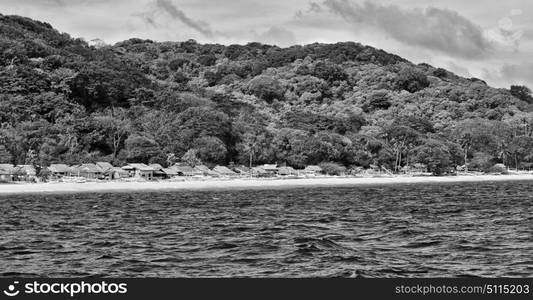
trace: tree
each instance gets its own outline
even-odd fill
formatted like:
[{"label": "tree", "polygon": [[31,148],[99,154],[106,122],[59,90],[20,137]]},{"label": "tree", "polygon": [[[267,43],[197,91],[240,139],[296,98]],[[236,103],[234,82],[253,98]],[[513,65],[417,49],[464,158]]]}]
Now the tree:
[{"label": "tree", "polygon": [[144,163],[148,163],[152,157],[157,157],[162,155],[162,152],[158,144],[154,140],[147,137],[136,134],[128,136],[125,142],[125,147],[123,153],[127,161],[132,162],[138,163],[140,162]]},{"label": "tree", "polygon": [[322,162],[324,163],[320,163],[319,165],[322,169],[323,172],[328,175],[341,175],[345,174],[346,170],[346,167],[334,162]]},{"label": "tree", "polygon": [[337,64],[332,63],[329,61],[318,61],[314,66],[312,73],[315,76],[323,79],[330,83],[337,81],[347,80],[347,75],[341,67]]},{"label": "tree", "polygon": [[420,70],[414,67],[405,67],[401,69],[396,77],[396,84],[397,88],[401,90],[405,90],[412,93],[419,91],[429,86],[429,82],[426,75]]},{"label": "tree", "polygon": [[481,152],[489,149],[493,150],[499,148],[496,142],[496,138],[492,131],[493,126],[489,121],[480,119],[470,119],[459,122],[452,131],[452,138],[460,144],[463,150],[463,159],[466,171],[468,171],[468,158],[471,150]]},{"label": "tree", "polygon": [[284,90],[279,81],[270,76],[264,75],[259,75],[251,80],[248,85],[248,91],[255,96],[268,102],[272,102],[275,99],[281,100],[284,94]]},{"label": "tree", "polygon": [[436,175],[441,175],[447,172],[453,165],[453,158],[450,150],[447,145],[443,142],[438,140],[430,139],[425,141],[421,146],[416,147],[413,151],[415,154],[414,156],[415,162],[421,163],[426,165],[429,171]]},{"label": "tree", "polygon": [[122,143],[125,139],[127,135],[131,130],[131,122],[127,116],[127,111],[123,108],[113,108],[105,110],[103,113],[96,114],[94,117],[103,127],[109,140],[110,145],[112,149],[112,154],[114,160],[121,148]]},{"label": "tree", "polygon": [[379,90],[371,93],[367,98],[363,104],[363,108],[365,112],[370,112],[376,110],[385,110],[389,108],[392,104],[387,90]]},{"label": "tree", "polygon": [[386,128],[385,135],[388,144],[389,144],[395,155],[394,171],[398,171],[404,161],[408,161],[407,159],[403,160],[404,157],[408,155],[409,151],[415,146],[420,136],[418,132],[410,127],[396,123],[394,123]]},{"label": "tree", "polygon": [[[264,139],[264,135],[257,135],[250,132],[245,132],[241,138],[241,142],[236,145],[237,151],[239,151],[241,159],[239,160],[242,162],[248,162],[250,169],[253,165],[253,161],[255,157],[259,161],[261,159],[259,154],[261,151],[261,140]],[[248,159],[248,161],[245,160]]]},{"label": "tree", "polygon": [[0,163],[12,163],[13,159],[12,155],[7,150],[5,146],[6,145],[0,144]]},{"label": "tree", "polygon": [[178,160],[178,159],[174,153],[167,153],[166,161],[166,165],[171,166],[175,164]]},{"label": "tree", "polygon": [[271,143],[271,147],[274,151],[274,161],[285,163],[290,166],[297,167],[304,167],[309,161],[308,153],[306,150],[309,148],[307,144],[309,136],[305,131],[287,128],[283,128],[273,133],[273,138]]},{"label": "tree", "polygon": [[526,136],[533,136],[533,112],[518,112],[513,115],[508,117],[503,121],[508,124],[513,132],[513,136],[517,136],[521,135]]},{"label": "tree", "polygon": [[173,149],[175,153],[184,153],[186,151],[195,147],[194,142],[199,138],[206,136],[216,137],[221,140],[224,144],[230,142],[232,135],[231,122],[229,116],[222,112],[216,110],[210,107],[191,107],[179,114],[167,127],[172,128],[173,134],[171,138],[178,142],[181,149]]},{"label": "tree", "polygon": [[533,104],[532,90],[525,86],[512,85],[510,88],[510,93],[517,98],[530,104]]},{"label": "tree", "polygon": [[272,149],[272,132],[266,127],[269,120],[269,116],[253,110],[241,110],[239,114],[235,119],[232,125],[232,129],[235,135],[235,148],[237,159],[240,163],[251,166],[254,164],[267,163],[273,161],[274,157]]},{"label": "tree", "polygon": [[472,168],[482,171],[486,172],[487,171],[494,165],[493,157],[489,154],[484,152],[475,152],[471,161],[471,164]]},{"label": "tree", "polygon": [[190,149],[182,156],[181,161],[192,167],[202,164],[202,162],[198,157],[198,151],[195,149]]},{"label": "tree", "polygon": [[509,153],[514,163],[515,168],[518,170],[522,162],[529,162],[529,163],[533,162],[533,154],[530,149],[533,149],[533,137],[529,136],[520,135],[513,138],[509,145]]},{"label": "tree", "polygon": [[340,162],[342,160],[346,147],[352,142],[340,135],[328,132],[319,132],[309,137],[305,140],[304,151],[307,157],[307,163],[314,164],[324,161]]},{"label": "tree", "polygon": [[199,159],[205,162],[216,164],[222,164],[226,163],[227,154],[227,150],[225,144],[219,139],[215,137],[209,136],[204,136],[206,137],[201,137],[194,142],[197,153]]}]

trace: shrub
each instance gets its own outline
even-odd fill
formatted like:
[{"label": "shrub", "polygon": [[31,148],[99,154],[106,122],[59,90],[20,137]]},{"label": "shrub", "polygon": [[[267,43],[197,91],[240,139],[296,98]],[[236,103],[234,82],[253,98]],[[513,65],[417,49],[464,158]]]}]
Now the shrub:
[{"label": "shrub", "polygon": [[324,162],[318,165],[322,168],[323,172],[324,173],[328,175],[341,175],[345,174],[347,169],[343,166],[337,163],[331,162]]},{"label": "shrub", "polygon": [[248,87],[248,91],[257,97],[262,99],[268,102],[272,102],[275,98],[279,100],[283,98],[284,90],[280,82],[270,76],[264,75],[259,75],[254,78],[249,82]]},{"label": "shrub", "polygon": [[429,81],[426,75],[421,71],[413,67],[406,67],[401,70],[396,77],[396,87],[401,90],[405,90],[412,93],[422,90],[430,85]]},{"label": "shrub", "polygon": [[502,164],[495,164],[486,171],[489,173],[493,173],[504,174],[504,175],[508,174],[508,171],[506,166]]}]

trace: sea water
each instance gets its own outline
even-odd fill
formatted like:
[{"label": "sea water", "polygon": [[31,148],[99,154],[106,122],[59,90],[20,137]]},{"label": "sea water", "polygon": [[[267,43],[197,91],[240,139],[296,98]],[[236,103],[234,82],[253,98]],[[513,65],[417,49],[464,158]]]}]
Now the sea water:
[{"label": "sea water", "polygon": [[431,277],[494,276],[533,277],[533,189],[530,181],[508,182],[380,185],[371,186],[236,190],[111,193],[80,193],[0,196],[0,276],[43,276],[66,277],[90,276],[131,277]]}]

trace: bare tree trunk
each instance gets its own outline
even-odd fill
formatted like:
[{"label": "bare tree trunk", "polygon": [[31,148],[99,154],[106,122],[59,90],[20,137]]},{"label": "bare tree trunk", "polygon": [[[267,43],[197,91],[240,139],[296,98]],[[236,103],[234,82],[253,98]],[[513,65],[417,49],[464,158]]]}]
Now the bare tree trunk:
[{"label": "bare tree trunk", "polygon": [[396,173],[398,170],[398,163],[399,151],[400,150],[396,149],[395,154],[395,164],[394,169]]},{"label": "bare tree trunk", "polygon": [[468,149],[469,148],[465,147],[464,156],[464,162],[465,168],[465,172],[468,172],[467,157],[468,153]]},{"label": "bare tree trunk", "polygon": [[252,168],[252,157],[253,153],[254,152],[250,151],[250,162],[249,160],[250,166],[250,177],[254,176],[253,175]]},{"label": "bare tree trunk", "polygon": [[398,166],[398,170],[401,168],[402,154],[401,150],[400,152],[399,150],[399,155]]},{"label": "bare tree trunk", "polygon": [[117,149],[118,148],[115,136],[113,139],[113,159],[117,158],[116,157]]}]

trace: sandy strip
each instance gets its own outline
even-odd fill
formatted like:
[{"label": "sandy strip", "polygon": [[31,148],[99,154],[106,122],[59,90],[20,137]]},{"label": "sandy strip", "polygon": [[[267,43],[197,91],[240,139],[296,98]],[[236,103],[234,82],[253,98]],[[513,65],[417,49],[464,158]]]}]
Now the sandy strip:
[{"label": "sandy strip", "polygon": [[269,179],[249,179],[190,181],[182,181],[174,182],[170,181],[154,182],[103,182],[69,183],[5,184],[0,185],[0,194],[51,193],[107,192],[161,191],[180,190],[188,189],[192,190],[247,189],[259,189],[309,187],[346,186],[369,185],[398,184],[437,183],[454,182],[468,182],[501,181],[533,180],[533,175],[491,175],[469,176],[437,177],[384,177],[362,178],[317,178],[295,179],[279,179],[275,180]]}]

